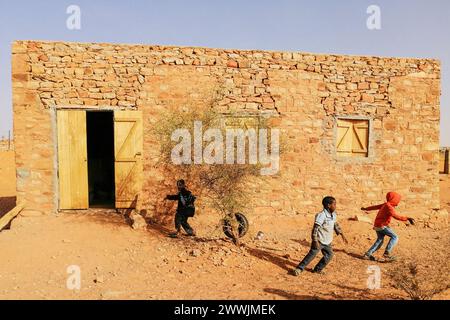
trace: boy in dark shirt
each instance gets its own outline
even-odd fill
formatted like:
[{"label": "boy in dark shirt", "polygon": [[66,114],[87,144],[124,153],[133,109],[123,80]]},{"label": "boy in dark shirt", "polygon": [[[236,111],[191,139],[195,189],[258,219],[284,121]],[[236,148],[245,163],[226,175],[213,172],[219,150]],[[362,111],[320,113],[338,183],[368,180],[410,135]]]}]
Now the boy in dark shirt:
[{"label": "boy in dark shirt", "polygon": [[187,221],[189,217],[193,217],[195,213],[195,208],[194,203],[196,198],[190,191],[186,189],[185,180],[178,180],[177,183],[178,190],[178,194],[172,195],[167,195],[165,199],[168,200],[178,200],[178,204],[175,217],[175,224],[176,232],[169,234],[170,237],[176,238],[181,230],[182,226],[186,232],[188,236],[196,236],[194,231]]}]

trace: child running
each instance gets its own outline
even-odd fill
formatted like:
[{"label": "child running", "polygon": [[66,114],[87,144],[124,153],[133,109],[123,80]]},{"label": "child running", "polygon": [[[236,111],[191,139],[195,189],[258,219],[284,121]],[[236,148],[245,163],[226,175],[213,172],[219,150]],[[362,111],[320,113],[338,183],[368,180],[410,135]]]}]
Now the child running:
[{"label": "child running", "polygon": [[374,229],[377,235],[377,239],[370,249],[364,254],[364,259],[375,261],[377,259],[372,255],[383,246],[385,236],[389,237],[390,239],[383,255],[386,261],[395,261],[396,257],[392,255],[392,250],[398,241],[398,237],[389,225],[392,218],[401,221],[409,221],[410,224],[414,225],[415,221],[413,218],[402,216],[396,213],[395,208],[400,203],[401,197],[398,193],[390,192],[386,196],[386,202],[382,204],[364,208],[364,207],[360,209],[366,211],[379,210],[374,223]]},{"label": "child running", "polygon": [[334,231],[338,235],[342,236],[345,243],[347,244],[348,242],[336,220],[337,219],[336,210],[336,198],[328,196],[322,200],[323,208],[325,209],[316,215],[314,226],[312,232],[312,242],[311,249],[305,257],[293,271],[293,275],[297,276],[301,274],[310,262],[314,259],[317,254],[321,251],[323,255],[322,259],[318,263],[313,270],[313,273],[324,274],[323,270],[331,260],[334,254],[333,253],[332,244]]},{"label": "child running", "polygon": [[177,182],[178,194],[171,195],[167,195],[165,199],[170,200],[178,201],[178,204],[175,217],[175,226],[176,232],[168,234],[173,238],[177,238],[181,230],[182,226],[186,232],[188,236],[195,236],[195,232],[189,224],[188,222],[188,218],[193,217],[195,213],[195,207],[194,203],[196,198],[186,187],[185,180],[178,180]]}]

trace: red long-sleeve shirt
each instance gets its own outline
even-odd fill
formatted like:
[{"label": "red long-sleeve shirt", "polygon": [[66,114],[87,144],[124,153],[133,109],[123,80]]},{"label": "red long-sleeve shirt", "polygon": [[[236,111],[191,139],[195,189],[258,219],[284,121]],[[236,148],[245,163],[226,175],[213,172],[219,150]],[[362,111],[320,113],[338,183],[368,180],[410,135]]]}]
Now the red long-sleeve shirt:
[{"label": "red long-sleeve shirt", "polygon": [[401,199],[400,195],[394,192],[389,192],[386,197],[388,201],[382,204],[373,206],[366,208],[367,211],[379,210],[374,223],[374,227],[381,228],[389,225],[392,218],[401,221],[406,221],[409,219],[396,213],[395,208],[399,203]]}]

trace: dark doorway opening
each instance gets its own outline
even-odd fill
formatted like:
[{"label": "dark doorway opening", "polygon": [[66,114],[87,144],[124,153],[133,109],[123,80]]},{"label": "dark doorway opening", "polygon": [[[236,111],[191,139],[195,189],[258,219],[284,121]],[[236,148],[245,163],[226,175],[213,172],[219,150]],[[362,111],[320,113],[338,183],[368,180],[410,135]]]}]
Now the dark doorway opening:
[{"label": "dark doorway opening", "polygon": [[89,207],[115,208],[115,190],[114,167],[114,131],[113,112],[88,111],[87,114],[87,146],[88,168],[89,202]]}]

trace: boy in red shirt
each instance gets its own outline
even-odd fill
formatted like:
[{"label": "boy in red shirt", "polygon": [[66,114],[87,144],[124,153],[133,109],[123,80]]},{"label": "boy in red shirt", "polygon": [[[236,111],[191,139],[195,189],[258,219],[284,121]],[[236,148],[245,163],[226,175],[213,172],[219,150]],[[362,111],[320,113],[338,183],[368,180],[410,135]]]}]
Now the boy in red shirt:
[{"label": "boy in red shirt", "polygon": [[385,236],[389,236],[390,240],[384,253],[384,258],[389,261],[393,261],[397,258],[391,255],[392,250],[398,241],[398,237],[395,233],[389,226],[392,218],[401,221],[409,221],[413,226],[415,222],[413,218],[402,216],[396,213],[395,208],[399,204],[401,197],[398,193],[392,192],[388,192],[386,198],[387,202],[379,205],[363,208],[360,210],[366,211],[379,210],[374,223],[374,229],[377,234],[377,239],[373,245],[364,256],[365,259],[375,261],[376,259],[372,256],[376,251],[380,249],[383,244]]}]

